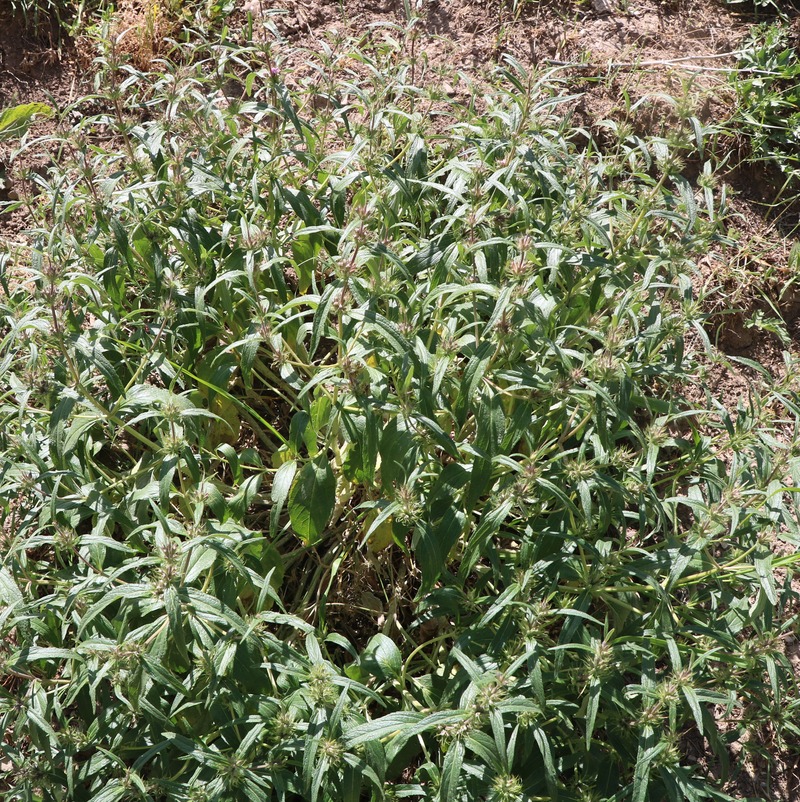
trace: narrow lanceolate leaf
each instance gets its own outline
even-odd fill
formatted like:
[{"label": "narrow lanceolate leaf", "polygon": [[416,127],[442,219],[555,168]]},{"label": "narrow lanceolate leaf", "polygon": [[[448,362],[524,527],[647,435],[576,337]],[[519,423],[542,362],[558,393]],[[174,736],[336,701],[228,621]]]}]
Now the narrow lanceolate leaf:
[{"label": "narrow lanceolate leaf", "polygon": [[411,711],[403,711],[392,713],[361,725],[356,726],[345,733],[344,738],[345,745],[349,748],[374,740],[380,740],[389,736],[400,734],[411,725],[417,724],[425,718],[424,714]]},{"label": "narrow lanceolate leaf", "polygon": [[755,552],[753,561],[762,591],[772,606],[778,604],[778,598],[775,587],[775,582],[772,565],[772,552],[766,548],[762,548]]},{"label": "narrow lanceolate leaf", "polygon": [[4,567],[0,567],[0,598],[6,606],[17,605],[22,606],[24,600],[23,596],[10,572]]},{"label": "narrow lanceolate leaf", "polygon": [[336,480],[329,462],[325,459],[306,463],[296,476],[288,498],[289,513],[291,525],[296,534],[308,544],[316,543],[323,534],[335,506]]},{"label": "narrow lanceolate leaf", "polygon": [[313,320],[311,342],[308,351],[310,358],[313,358],[321,339],[326,333],[327,319],[334,301],[337,297],[337,294],[341,292],[341,285],[338,281],[327,285],[320,299],[315,312]]},{"label": "narrow lanceolate leaf", "polygon": [[273,478],[271,493],[272,507],[270,515],[270,531],[273,536],[276,532],[280,515],[287,500],[297,471],[297,463],[293,460],[280,465]]},{"label": "narrow lanceolate leaf", "polygon": [[98,792],[90,798],[89,802],[116,802],[128,794],[128,790],[124,784],[120,781],[115,781],[108,784],[104,784]]},{"label": "narrow lanceolate leaf", "polygon": [[450,802],[456,798],[456,792],[463,765],[465,753],[465,745],[461,739],[456,739],[450,745],[444,759],[442,769],[440,786],[438,799],[442,802]]},{"label": "narrow lanceolate leaf", "polygon": [[639,745],[634,772],[632,797],[631,795],[632,802],[643,802],[647,797],[647,793],[650,776],[650,772],[652,757],[652,746],[649,746],[653,739],[653,733],[652,728],[646,727],[639,739]]},{"label": "narrow lanceolate leaf", "polygon": [[595,677],[590,683],[588,690],[589,695],[586,718],[586,725],[585,740],[587,752],[591,747],[592,737],[599,707],[600,694],[601,688],[600,680]]},{"label": "narrow lanceolate leaf", "polygon": [[545,779],[550,799],[554,802],[558,799],[557,775],[550,742],[546,734],[542,729],[537,727],[534,731],[534,737],[536,741],[543,760],[545,771]]},{"label": "narrow lanceolate leaf", "polygon": [[703,712],[701,706],[694,689],[691,686],[685,685],[682,689],[683,694],[692,712],[699,732],[701,736],[704,734],[703,721]]},{"label": "narrow lanceolate leaf", "polygon": [[489,341],[485,341],[477,350],[470,360],[465,370],[458,399],[457,413],[459,422],[463,422],[484,377],[495,350],[494,345]]}]

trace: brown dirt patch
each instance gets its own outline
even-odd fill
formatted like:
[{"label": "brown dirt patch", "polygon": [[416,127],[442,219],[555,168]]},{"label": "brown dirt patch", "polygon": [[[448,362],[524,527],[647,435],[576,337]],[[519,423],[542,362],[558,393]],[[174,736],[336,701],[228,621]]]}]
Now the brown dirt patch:
[{"label": "brown dirt patch", "polygon": [[[66,109],[88,90],[75,51],[66,41],[58,45],[50,34],[38,35],[27,30],[20,19],[14,16],[7,10],[0,10],[0,108],[31,102],[46,103],[58,111]],[[36,124],[28,139],[41,139],[40,144],[16,156],[12,161],[12,147],[0,145],[0,169],[7,168],[7,179],[2,200],[12,200],[29,192],[31,187],[26,178],[30,173],[44,171],[55,153],[55,147],[43,139],[55,130],[57,117]],[[0,214],[0,246],[11,247],[27,242],[23,232],[29,225],[29,217],[24,208],[10,213]]]},{"label": "brown dirt patch", "polygon": [[121,0],[113,17],[110,33],[121,61],[127,61],[137,68],[143,70],[149,69],[154,59],[163,54],[168,37],[173,36],[179,27],[178,22],[163,8],[166,4],[157,0]]}]

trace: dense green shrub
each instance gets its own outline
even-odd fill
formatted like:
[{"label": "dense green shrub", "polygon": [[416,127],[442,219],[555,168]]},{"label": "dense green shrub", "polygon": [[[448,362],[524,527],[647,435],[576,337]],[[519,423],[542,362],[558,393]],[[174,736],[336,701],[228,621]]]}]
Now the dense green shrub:
[{"label": "dense green shrub", "polygon": [[[709,345],[691,283],[694,255],[708,248],[725,216],[725,198],[702,159],[706,130],[692,117],[670,138],[644,138],[608,122],[603,151],[569,120],[570,103],[553,76],[532,76],[510,61],[495,88],[461,106],[415,84],[425,65],[406,62],[402,30],[354,49],[325,48],[307,88],[288,88],[270,51],[222,45],[194,53],[194,65],[148,74],[101,63],[102,112],[62,135],[66,161],[42,179],[32,207],[42,223],[33,250],[7,255],[2,281],[2,500],[0,754],[8,800],[241,800],[478,799],[646,800],[725,799],[720,782],[689,761],[687,743],[703,739],[725,776],[728,742],[754,732],[749,749],[797,738],[798,696],[781,640],[791,627],[793,555],[773,554],[775,532],[796,543],[795,509],[783,482],[800,480],[797,450],[776,440],[775,415],[792,431],[798,410],[794,384],[741,404],[734,416],[709,397],[700,410],[682,398],[681,387],[699,378],[686,338]],[[336,584],[360,577],[383,613],[357,629],[334,607]],[[683,160],[699,158],[698,185],[682,177]]]}]

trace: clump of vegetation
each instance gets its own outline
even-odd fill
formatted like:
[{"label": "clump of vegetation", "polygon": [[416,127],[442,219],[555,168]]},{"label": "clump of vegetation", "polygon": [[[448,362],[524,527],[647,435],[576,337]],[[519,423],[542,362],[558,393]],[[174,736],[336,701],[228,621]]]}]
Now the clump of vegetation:
[{"label": "clump of vegetation", "polygon": [[[510,60],[487,91],[460,105],[423,83],[422,65],[407,60],[402,30],[355,45],[332,42],[312,65],[317,81],[290,89],[269,46],[198,45],[179,67],[121,72],[114,50],[98,63],[101,112],[62,132],[63,155],[26,202],[39,225],[31,250],[7,254],[3,264],[0,459],[0,640],[0,783],[8,800],[503,800],[721,800],[731,741],[757,753],[797,738],[800,701],[782,640],[795,625],[794,553],[778,555],[774,534],[797,543],[796,505],[787,480],[800,481],[797,443],[798,389],[791,379],[729,412],[710,396],[700,408],[680,393],[698,375],[688,341],[708,344],[692,283],[694,260],[718,235],[727,211],[709,165],[694,185],[682,173],[685,159],[704,160],[707,129],[689,113],[671,136],[645,138],[610,122],[603,150],[569,120],[569,98],[553,74],[532,75]],[[336,611],[350,598],[370,600],[359,620]],[[704,744],[716,769],[690,761],[690,743]]]},{"label": "clump of vegetation", "polygon": [[179,31],[183,23],[221,24],[234,9],[233,0],[193,0],[186,2],[179,0],[123,0],[113,3],[102,0],[7,0],[9,13],[22,21],[28,31],[60,41],[63,35],[82,36],[97,26],[95,19],[104,17],[111,22],[105,31],[105,36],[113,36],[134,65],[146,70],[154,58],[162,54],[166,41]]},{"label": "clump of vegetation", "polygon": [[[52,109],[45,103],[28,103],[6,109],[0,110],[0,143],[21,138],[26,133],[30,126],[37,117],[46,117],[52,115]],[[9,193],[10,183],[7,177],[7,164],[0,160],[0,192],[7,197]]]},{"label": "clump of vegetation", "polygon": [[49,37],[54,40],[58,39],[64,30],[75,30],[81,26],[87,18],[87,13],[100,3],[96,0],[8,0],[5,11],[22,20],[27,30],[42,37]]},{"label": "clump of vegetation", "polygon": [[731,75],[738,98],[738,106],[734,124],[737,130],[749,138],[752,160],[766,162],[778,168],[785,177],[785,182],[778,194],[778,200],[794,200],[798,197],[800,172],[800,59],[797,48],[797,36],[788,24],[762,24],[754,28],[742,51],[738,70]]},{"label": "clump of vegetation", "polygon": [[740,9],[749,12],[753,12],[756,14],[765,13],[772,16],[784,16],[798,9],[796,0],[724,0],[725,5]]}]

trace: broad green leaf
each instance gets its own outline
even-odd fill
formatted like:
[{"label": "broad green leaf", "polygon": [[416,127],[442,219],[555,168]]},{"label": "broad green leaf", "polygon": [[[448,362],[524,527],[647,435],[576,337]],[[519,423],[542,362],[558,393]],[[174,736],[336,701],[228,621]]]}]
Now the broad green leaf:
[{"label": "broad green leaf", "polygon": [[420,565],[422,573],[422,588],[428,591],[445,570],[450,552],[464,530],[466,519],[465,514],[453,506],[435,523],[421,522],[417,526],[412,544]]},{"label": "broad green leaf", "polygon": [[640,735],[639,744],[634,771],[632,797],[631,795],[632,802],[644,802],[647,797],[653,755],[653,751],[652,747],[648,748],[648,744],[653,740],[653,733],[651,728],[646,727]]},{"label": "broad green leaf", "polygon": [[704,733],[703,718],[703,713],[700,702],[694,689],[688,685],[683,685],[681,690],[692,712],[698,731],[702,737]]},{"label": "broad green leaf", "polygon": [[288,498],[288,506],[291,525],[296,534],[307,544],[313,544],[319,541],[329,521],[335,505],[336,480],[330,464],[325,457],[324,459],[306,463],[295,478]]},{"label": "broad green leaf", "polygon": [[53,114],[53,109],[47,104],[36,102],[19,105],[0,111],[0,141],[12,138],[21,138],[33,122],[36,116],[48,117]]},{"label": "broad green leaf", "polygon": [[298,289],[300,293],[306,293],[312,284],[318,255],[322,246],[322,239],[320,235],[308,234],[303,234],[301,229],[301,234],[296,237],[292,244],[292,254],[298,280]]},{"label": "broad green leaf", "polygon": [[366,416],[362,415],[354,416],[346,415],[342,418],[346,434],[350,442],[346,458],[342,467],[345,476],[351,481],[361,484],[371,485],[375,477],[378,453],[378,423],[375,416],[370,413]]},{"label": "broad green leaf", "polygon": [[361,665],[372,674],[382,680],[395,679],[399,677],[402,670],[402,656],[396,644],[388,637],[379,633],[371,638],[361,657]]},{"label": "broad green leaf", "polygon": [[[384,515],[379,509],[375,509],[368,514],[365,519],[362,531],[366,537],[366,543],[373,552],[378,552],[389,547],[394,541],[394,519],[391,513]],[[383,519],[378,521],[379,516]]]},{"label": "broad green leaf", "polygon": [[404,427],[398,418],[394,418],[386,425],[380,440],[379,450],[381,461],[381,478],[384,492],[388,492],[394,487],[402,486],[406,483],[416,467],[419,454],[419,444],[411,431]]}]

